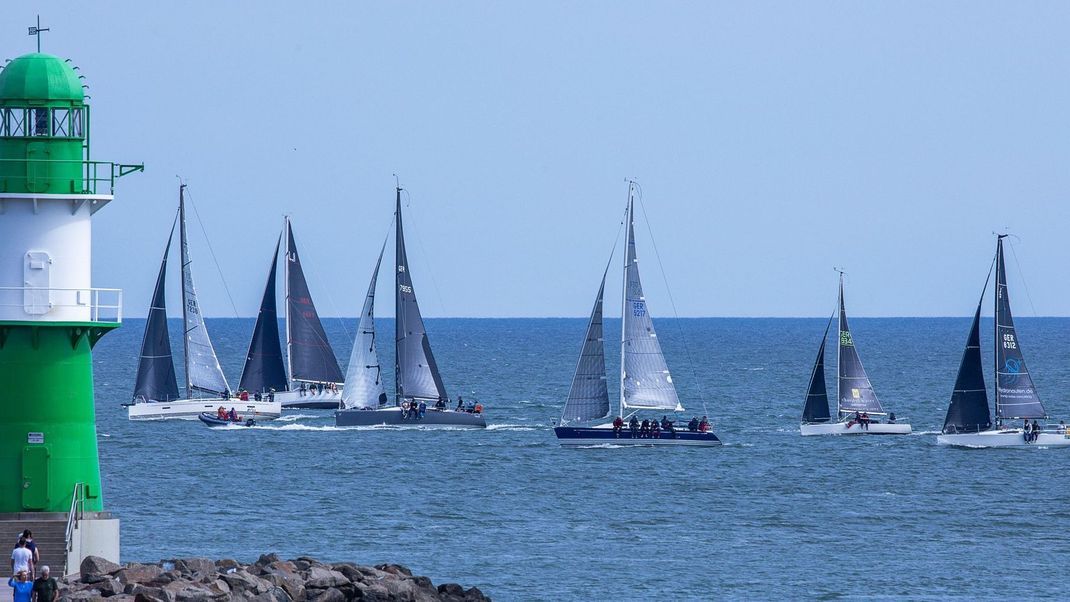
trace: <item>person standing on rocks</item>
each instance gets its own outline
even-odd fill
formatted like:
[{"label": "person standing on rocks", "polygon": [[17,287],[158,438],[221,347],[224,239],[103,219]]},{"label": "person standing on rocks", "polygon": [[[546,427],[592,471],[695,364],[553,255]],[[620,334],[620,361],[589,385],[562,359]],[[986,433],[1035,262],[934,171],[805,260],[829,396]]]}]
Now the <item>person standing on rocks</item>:
[{"label": "person standing on rocks", "polygon": [[31,602],[31,596],[33,587],[33,583],[29,580],[28,571],[22,570],[16,572],[14,577],[9,578],[8,585],[13,588],[13,602]]},{"label": "person standing on rocks", "polygon": [[33,582],[32,593],[33,593],[35,602],[56,602],[59,596],[59,590],[57,580],[50,575],[50,567],[46,565],[41,568],[41,576]]}]

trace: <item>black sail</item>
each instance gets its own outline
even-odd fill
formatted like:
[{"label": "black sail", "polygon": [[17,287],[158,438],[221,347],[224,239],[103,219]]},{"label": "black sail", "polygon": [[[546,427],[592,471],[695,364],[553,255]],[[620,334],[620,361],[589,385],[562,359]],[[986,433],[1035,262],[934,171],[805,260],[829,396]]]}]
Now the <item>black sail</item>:
[{"label": "black sail", "polygon": [[814,423],[827,422],[831,419],[826,385],[825,366],[825,352],[827,336],[833,319],[831,315],[823,335],[817,356],[813,368],[803,412],[802,421],[808,423]]},{"label": "black sail", "polygon": [[276,295],[276,276],[278,252],[281,241],[281,237],[275,247],[269,273],[256,323],[239,384],[240,389],[256,392],[281,391],[287,390],[288,386],[280,340]]},{"label": "black sail", "polygon": [[943,432],[950,434],[961,432],[977,432],[989,429],[992,424],[983,372],[979,327],[980,327],[981,301],[979,301],[961,361],[954,389],[943,427]]},{"label": "black sail", "polygon": [[838,392],[839,396],[838,411],[843,412],[860,411],[870,413],[883,413],[883,409],[877,397],[855,347],[846,316],[843,292],[843,279],[841,273],[839,292],[839,329]]},{"label": "black sail", "polygon": [[999,236],[997,242],[995,302],[996,414],[998,419],[1027,418],[1045,418],[1047,414],[1037,394],[1026,365],[1013,322],[1007,285],[1003,248],[1003,236]]},{"label": "black sail", "polygon": [[180,398],[167,324],[165,293],[166,270],[169,251],[173,239],[174,224],[163,255],[155,288],[146,322],[137,376],[133,396],[134,402],[149,401],[170,401]]},{"label": "black sail", "polygon": [[396,288],[395,294],[396,302],[396,357],[395,361],[396,395],[399,402],[404,399],[421,399],[426,400],[449,399],[430,346],[413,287],[404,240],[399,187],[396,200],[396,266],[395,270]]},{"label": "black sail", "polygon": [[303,271],[289,220],[286,221],[287,251],[287,333],[291,380],[326,383],[341,383],[344,379],[334,352],[328,340],[311,297]]}]

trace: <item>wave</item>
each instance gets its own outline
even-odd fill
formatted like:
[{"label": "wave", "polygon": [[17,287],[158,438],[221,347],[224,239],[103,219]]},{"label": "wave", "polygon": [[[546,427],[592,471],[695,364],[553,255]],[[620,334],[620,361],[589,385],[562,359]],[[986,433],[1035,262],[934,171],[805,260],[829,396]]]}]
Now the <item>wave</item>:
[{"label": "wave", "polygon": [[291,422],[304,419],[308,419],[323,418],[323,415],[305,414],[294,414],[292,415],[286,415],[279,418],[275,419],[275,422]]},{"label": "wave", "polygon": [[549,426],[542,426],[518,424],[510,424],[504,423],[502,424],[488,424],[485,430],[492,431],[531,431],[546,430],[550,428]]}]

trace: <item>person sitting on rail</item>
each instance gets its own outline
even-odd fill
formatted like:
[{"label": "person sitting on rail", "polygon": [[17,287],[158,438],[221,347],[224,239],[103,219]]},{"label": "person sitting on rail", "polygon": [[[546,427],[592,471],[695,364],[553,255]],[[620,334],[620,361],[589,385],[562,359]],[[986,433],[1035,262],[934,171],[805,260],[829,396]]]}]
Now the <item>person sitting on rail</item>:
[{"label": "person sitting on rail", "polygon": [[631,438],[637,438],[640,428],[639,422],[636,416],[633,414],[629,422],[629,426]]},{"label": "person sitting on rail", "polygon": [[616,416],[612,422],[613,432],[615,437],[619,438],[622,432],[624,421],[620,416]]},{"label": "person sitting on rail", "polygon": [[698,428],[699,432],[705,433],[709,431],[710,425],[707,416],[703,416],[699,424]]}]

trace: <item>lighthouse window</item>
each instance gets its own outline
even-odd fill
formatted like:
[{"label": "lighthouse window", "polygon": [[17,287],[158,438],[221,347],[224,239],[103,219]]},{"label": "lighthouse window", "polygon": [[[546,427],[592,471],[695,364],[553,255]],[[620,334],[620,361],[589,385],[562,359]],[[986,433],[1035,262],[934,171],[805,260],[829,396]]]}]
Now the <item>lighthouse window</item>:
[{"label": "lighthouse window", "polygon": [[31,109],[33,116],[33,136],[50,136],[49,110],[46,108],[34,108]]},{"label": "lighthouse window", "polygon": [[73,109],[57,108],[52,110],[52,135],[58,137],[82,137],[82,114],[80,109]]},{"label": "lighthouse window", "polygon": [[0,135],[7,137],[21,137],[26,135],[26,111],[22,108],[2,108],[0,111]]}]

